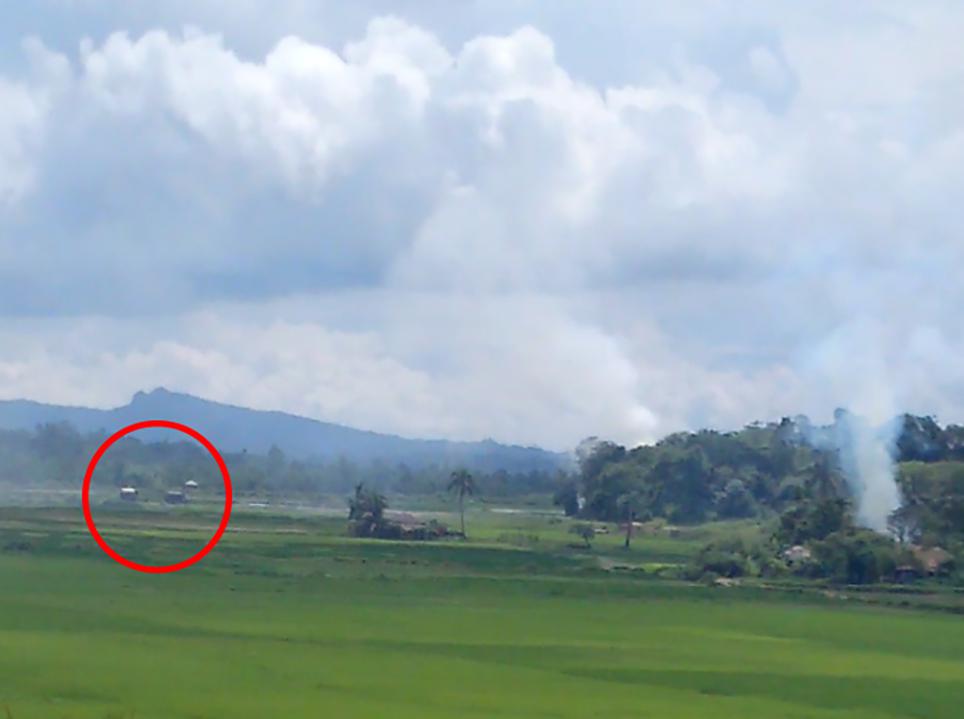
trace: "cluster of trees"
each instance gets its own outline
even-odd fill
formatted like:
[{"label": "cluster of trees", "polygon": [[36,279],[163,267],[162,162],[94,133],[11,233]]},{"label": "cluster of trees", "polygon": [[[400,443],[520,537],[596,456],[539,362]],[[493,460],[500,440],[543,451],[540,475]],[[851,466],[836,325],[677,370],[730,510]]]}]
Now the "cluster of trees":
[{"label": "cluster of trees", "polygon": [[949,544],[964,544],[964,461],[937,461],[929,463],[914,461],[900,464],[897,478],[903,499],[902,507],[891,515],[889,525],[894,536],[903,543],[916,542],[931,545],[944,543]]},{"label": "cluster of trees", "polygon": [[[39,425],[33,432],[0,430],[0,482],[24,486],[79,486],[91,457],[107,436],[101,433],[80,434],[69,423]],[[171,489],[181,487],[186,480],[194,480],[204,486],[223,486],[218,468],[204,449],[192,442],[144,443],[130,436],[117,441],[98,464],[97,475],[116,487],[131,486],[147,489]]]},{"label": "cluster of trees", "polygon": [[[707,575],[728,577],[792,575],[829,580],[834,583],[864,584],[923,577],[931,571],[924,565],[914,545],[895,542],[894,538],[854,525],[850,503],[844,499],[803,500],[779,516],[773,535],[752,540],[735,536],[706,545],[690,563],[688,574],[694,579]],[[952,560],[941,565],[937,573],[942,576],[951,574],[955,568]]]},{"label": "cluster of trees", "polygon": [[[375,489],[368,487],[363,483],[359,483],[354,489],[353,495],[348,499],[350,531],[354,536],[393,539],[409,538],[418,539],[434,539],[450,534],[446,527],[436,520],[432,520],[418,527],[404,528],[401,523],[387,518],[388,500],[385,495]],[[447,487],[448,492],[457,497],[461,528],[459,534],[463,539],[467,537],[465,525],[465,499],[476,494],[478,490],[473,475],[464,469],[458,469],[451,473]]]},{"label": "cluster of trees", "polygon": [[[756,423],[736,432],[699,431],[673,434],[656,443],[629,450],[615,443],[588,439],[577,450],[579,474],[558,484],[554,500],[570,515],[608,521],[662,517],[675,523],[694,523],[714,519],[772,516],[802,502],[850,498],[840,454],[824,436],[840,434],[835,425],[814,428],[804,416],[764,425]],[[898,419],[899,427],[893,451],[906,510],[894,520],[909,534],[946,534],[964,526],[964,428],[954,425],[943,428],[931,418],[906,415]]]},{"label": "cluster of trees", "polygon": [[951,424],[943,427],[932,417],[905,414],[898,418],[899,425],[897,433],[896,446],[898,459],[905,462],[916,461],[928,462],[949,461],[964,461],[964,426]]},{"label": "cluster of trees", "polygon": [[[276,496],[295,496],[341,494],[360,484],[385,492],[404,494],[431,494],[445,492],[453,467],[441,463],[415,468],[374,459],[366,463],[356,463],[343,458],[330,461],[292,461],[276,446],[265,454],[243,452],[223,454],[231,475],[235,492],[242,495]],[[79,486],[88,462],[106,436],[101,433],[81,434],[69,423],[39,425],[34,431],[0,430],[0,481],[25,486],[47,484]],[[98,479],[106,475],[115,486],[132,486],[145,489],[167,489],[180,486],[189,478],[205,486],[221,486],[221,480],[216,467],[204,449],[191,441],[145,442],[134,436],[128,436],[114,444],[98,466]],[[550,493],[559,481],[558,473],[546,471],[514,472],[499,471],[475,473],[474,485],[487,496],[498,497]]]},{"label": "cluster of trees", "polygon": [[610,442],[587,440],[577,450],[579,475],[558,487],[554,500],[569,514],[609,521],[621,521],[631,518],[643,520],[659,517],[678,523],[694,523],[711,519],[750,517],[782,508],[811,492],[835,492],[845,484],[842,474],[825,453],[806,444],[786,441],[777,425],[749,426],[738,432],[723,433],[709,430],[671,435],[653,445],[642,446],[631,450]]},{"label": "cluster of trees", "polygon": [[894,578],[898,568],[902,566],[923,570],[910,547],[896,542],[893,538],[856,526],[853,520],[853,511],[849,501],[841,498],[803,501],[781,515],[774,537],[776,547],[806,547],[809,553],[805,559],[796,562],[793,571],[800,575],[826,578],[838,582],[853,584],[871,583]]},{"label": "cluster of trees", "polygon": [[732,576],[787,571],[787,563],[780,554],[788,547],[805,546],[807,561],[796,562],[790,571],[845,582],[871,582],[893,577],[900,570],[920,566],[910,545],[941,546],[964,559],[964,428],[954,425],[942,428],[933,418],[905,415],[895,420],[896,425],[879,429],[881,436],[896,436],[892,447],[903,504],[889,519],[890,537],[858,527],[854,521],[853,501],[844,472],[847,458],[838,448],[853,418],[840,410],[833,425],[814,427],[805,417],[787,418],[778,423],[751,425],[737,432],[706,431],[673,434],[655,444],[629,450],[611,442],[588,440],[578,448],[579,474],[558,486],[554,500],[571,516],[626,523],[626,547],[630,542],[632,521],[660,518],[676,523],[696,523],[714,519],[756,518],[776,521],[776,530],[769,540],[752,544],[732,539],[708,545],[695,561],[693,571]]}]

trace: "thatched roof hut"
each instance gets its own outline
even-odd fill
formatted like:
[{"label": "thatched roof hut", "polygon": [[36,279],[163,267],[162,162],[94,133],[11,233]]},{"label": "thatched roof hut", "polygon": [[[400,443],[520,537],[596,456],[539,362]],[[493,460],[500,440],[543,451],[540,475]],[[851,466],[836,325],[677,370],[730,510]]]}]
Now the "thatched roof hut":
[{"label": "thatched roof hut", "polygon": [[928,575],[933,575],[940,574],[952,564],[954,558],[952,554],[946,550],[938,546],[924,548],[926,547],[916,546],[912,548],[915,559],[919,562]]}]

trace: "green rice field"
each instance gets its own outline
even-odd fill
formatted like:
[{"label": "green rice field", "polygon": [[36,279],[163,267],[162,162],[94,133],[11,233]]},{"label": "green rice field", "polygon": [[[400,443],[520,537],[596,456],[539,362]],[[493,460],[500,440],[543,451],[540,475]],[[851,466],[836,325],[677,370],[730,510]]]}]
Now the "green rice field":
[{"label": "green rice field", "polygon": [[[7,719],[191,719],[289,717],[500,717],[505,718],[828,717],[957,719],[964,699],[964,618],[952,612],[867,605],[818,592],[799,593],[756,587],[711,587],[658,578],[645,567],[673,561],[698,546],[694,537],[639,537],[630,552],[621,554],[618,536],[604,538],[590,551],[575,549],[557,520],[514,515],[470,516],[470,542],[407,543],[349,539],[340,518],[239,514],[216,550],[199,565],[171,575],[144,575],[117,566],[95,547],[75,509],[0,510],[0,717]],[[120,513],[103,517],[105,536],[130,558],[158,563],[184,558],[202,544],[214,515],[198,513]]]}]

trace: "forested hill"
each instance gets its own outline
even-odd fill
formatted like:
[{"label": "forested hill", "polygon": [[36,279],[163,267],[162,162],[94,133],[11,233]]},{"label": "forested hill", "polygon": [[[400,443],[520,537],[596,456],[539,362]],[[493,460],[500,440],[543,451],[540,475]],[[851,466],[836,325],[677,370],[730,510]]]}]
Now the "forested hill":
[{"label": "forested hill", "polygon": [[[264,455],[274,446],[293,459],[333,461],[340,458],[358,462],[381,461],[394,464],[403,463],[414,468],[431,465],[462,466],[479,471],[550,472],[564,465],[564,456],[537,448],[505,445],[489,440],[476,442],[412,439],[361,430],[275,411],[260,411],[210,401],[189,395],[158,389],[148,393],[138,392],[127,405],[107,410],[52,405],[23,400],[0,401],[0,429],[31,430],[40,425],[68,423],[81,433],[102,432],[110,433],[130,423],[151,419],[165,419],[187,424],[204,434],[223,452],[249,452]],[[137,438],[148,440],[162,437],[161,433],[141,432]],[[165,431],[163,439],[171,438]]]}]

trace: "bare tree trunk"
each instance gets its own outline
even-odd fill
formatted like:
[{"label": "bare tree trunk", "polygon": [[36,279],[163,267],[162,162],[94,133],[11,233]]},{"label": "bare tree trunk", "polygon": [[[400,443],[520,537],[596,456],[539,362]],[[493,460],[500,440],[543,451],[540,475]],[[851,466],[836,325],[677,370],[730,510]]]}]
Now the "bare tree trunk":
[{"label": "bare tree trunk", "polygon": [[466,537],[465,531],[464,510],[464,495],[460,493],[459,497],[460,507],[461,528],[462,538],[465,539]]},{"label": "bare tree trunk", "polygon": [[624,545],[624,549],[629,549],[630,545],[632,531],[633,525],[633,520],[634,514],[630,513],[627,518],[626,533]]}]

